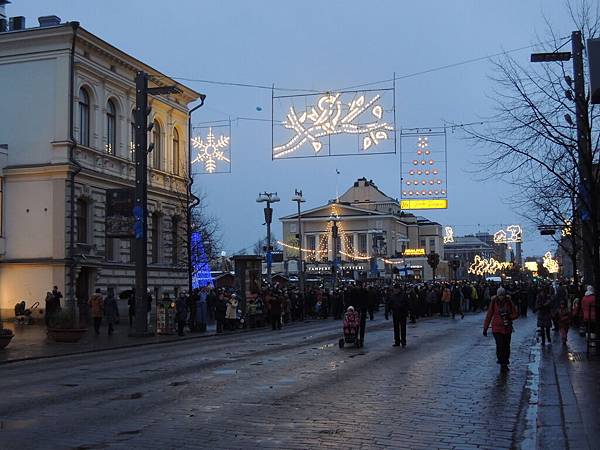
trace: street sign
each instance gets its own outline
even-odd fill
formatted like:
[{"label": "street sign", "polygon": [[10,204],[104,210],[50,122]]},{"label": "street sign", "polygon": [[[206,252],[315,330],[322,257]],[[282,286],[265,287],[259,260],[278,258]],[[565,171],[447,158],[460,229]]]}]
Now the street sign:
[{"label": "street sign", "polygon": [[438,209],[448,209],[448,199],[422,199],[416,200],[410,199],[404,199],[400,201],[400,206],[402,210],[415,210]]},{"label": "street sign", "polygon": [[589,39],[587,42],[587,46],[590,77],[591,97],[591,104],[600,104],[600,38],[595,39]]},{"label": "street sign", "polygon": [[533,62],[541,62],[564,61],[569,61],[571,58],[571,52],[550,52],[546,53],[535,53],[531,54],[530,61]]},{"label": "street sign", "polygon": [[121,189],[106,189],[106,214],[105,233],[107,237],[124,238],[132,237],[134,233],[134,218],[132,211],[134,200],[134,192],[133,188],[125,188]]}]

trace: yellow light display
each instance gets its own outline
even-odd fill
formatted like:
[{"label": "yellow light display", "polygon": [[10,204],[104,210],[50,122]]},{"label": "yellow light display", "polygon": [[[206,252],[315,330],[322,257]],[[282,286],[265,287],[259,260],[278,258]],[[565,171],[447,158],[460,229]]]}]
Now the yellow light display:
[{"label": "yellow light display", "polygon": [[400,206],[402,210],[416,210],[439,209],[448,209],[448,199],[418,199],[420,200],[412,199],[404,199],[400,201]]},{"label": "yellow light display", "polygon": [[572,223],[570,220],[566,220],[565,222],[565,226],[563,227],[561,231],[561,235],[564,237],[570,236],[572,233]]},{"label": "yellow light display", "polygon": [[547,269],[549,273],[554,274],[559,272],[559,265],[558,261],[553,258],[551,252],[546,252],[544,256],[543,257],[543,266]]},{"label": "yellow light display", "polygon": [[526,269],[532,272],[538,272],[539,268],[537,261],[527,261],[523,263]]},{"label": "yellow light display", "polygon": [[522,236],[522,230],[520,225],[511,225],[504,229],[497,231],[494,235],[494,243],[500,244],[513,243],[519,243],[523,241]]},{"label": "yellow light display", "polygon": [[406,257],[415,256],[424,256],[426,253],[424,248],[408,248],[403,251],[402,255]]},{"label": "yellow light display", "polygon": [[493,258],[485,259],[478,255],[476,255],[473,262],[468,269],[468,273],[482,276],[486,274],[490,274],[491,275],[504,270],[509,269],[514,265],[509,262],[499,262]]}]

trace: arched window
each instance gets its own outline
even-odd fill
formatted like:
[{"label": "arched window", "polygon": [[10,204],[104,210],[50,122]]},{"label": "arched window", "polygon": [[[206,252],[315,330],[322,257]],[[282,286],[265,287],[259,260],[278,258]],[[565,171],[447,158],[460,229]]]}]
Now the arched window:
[{"label": "arched window", "polygon": [[156,169],[162,170],[162,152],[161,133],[161,129],[160,124],[156,121],[154,121],[154,126],[152,131],[153,135],[153,139],[154,147],[152,154],[153,167]]},{"label": "arched window", "polygon": [[76,218],[76,243],[88,243],[88,204],[86,200],[80,198],[76,202],[75,214]]},{"label": "arched window", "polygon": [[88,93],[85,88],[81,88],[79,92],[79,144],[86,146],[90,146],[90,98]]},{"label": "arched window", "polygon": [[131,114],[130,131],[131,134],[130,139],[129,150],[129,154],[128,156],[130,160],[134,160],[135,158],[135,136],[136,132],[135,121],[135,110],[132,110]]},{"label": "arched window", "polygon": [[177,265],[179,261],[179,235],[178,231],[179,225],[179,220],[177,216],[172,217],[171,226],[172,253],[172,264]]},{"label": "arched window", "polygon": [[106,149],[106,153],[114,155],[116,151],[116,109],[114,104],[112,100],[107,101],[106,114],[106,126],[107,136]]},{"label": "arched window", "polygon": [[180,175],[180,170],[181,166],[180,161],[180,145],[179,134],[176,128],[173,128],[173,142],[172,140],[173,147],[173,173],[176,175]]}]

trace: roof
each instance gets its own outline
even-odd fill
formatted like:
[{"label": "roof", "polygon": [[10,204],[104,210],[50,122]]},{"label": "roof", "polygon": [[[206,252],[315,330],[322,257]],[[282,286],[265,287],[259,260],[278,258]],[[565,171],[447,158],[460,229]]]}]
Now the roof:
[{"label": "roof", "polygon": [[[388,215],[388,213],[383,212],[379,211],[361,208],[351,205],[347,203],[328,203],[328,204],[319,206],[306,211],[302,211],[301,214],[303,218],[308,215],[323,209],[327,209],[328,211],[324,216],[328,216],[331,214],[329,210],[333,204],[345,209],[357,212],[362,214],[356,214],[357,216],[362,215],[368,215],[375,216]],[[298,215],[299,214],[295,213],[290,215],[279,218],[280,222],[281,221],[293,219],[298,219]],[[348,217],[348,214],[344,215]]]},{"label": "roof", "polygon": [[158,86],[176,85],[186,96],[191,98],[188,102],[198,99],[202,94],[177,81],[138,59],[111,44],[84,28],[80,26],[79,22],[74,21],[59,24],[54,26],[34,27],[0,33],[0,39],[21,38],[28,35],[34,36],[38,35],[42,38],[50,33],[57,33],[77,29],[77,38],[89,45],[95,46],[102,52],[107,53],[121,64],[128,67],[131,71],[143,70],[149,74],[151,83]]},{"label": "roof", "polygon": [[486,243],[475,237],[471,236],[464,236],[462,237],[454,237],[454,242],[450,243],[445,243],[444,246],[446,249],[451,248],[469,247],[476,248],[492,249],[492,247]]}]

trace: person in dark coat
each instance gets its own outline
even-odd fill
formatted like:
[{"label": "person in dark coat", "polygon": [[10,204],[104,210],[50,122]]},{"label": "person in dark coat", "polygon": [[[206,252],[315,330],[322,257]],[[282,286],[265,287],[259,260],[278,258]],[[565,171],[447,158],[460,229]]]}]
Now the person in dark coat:
[{"label": "person in dark coat", "polygon": [[109,289],[106,297],[104,301],[104,316],[108,324],[108,335],[112,335],[114,331],[114,325],[117,321],[119,317],[118,305],[112,289]]},{"label": "person in dark coat", "polygon": [[269,307],[270,313],[270,319],[272,326],[272,330],[281,330],[282,300],[279,295],[270,293],[267,296],[270,308]]},{"label": "person in dark coat", "polygon": [[394,331],[394,342],[393,346],[397,347],[398,346],[406,347],[407,342],[406,337],[407,318],[410,312],[409,301],[406,291],[401,290],[399,286],[395,286],[386,304],[385,318],[388,319],[391,312],[392,316]]},{"label": "person in dark coat", "polygon": [[176,318],[178,333],[179,336],[184,336],[184,329],[188,314],[187,303],[185,295],[182,292],[177,298],[175,303],[176,313]]},{"label": "person in dark coat", "polygon": [[222,293],[220,293],[217,298],[215,304],[215,309],[216,331],[218,333],[222,333],[224,325],[226,318],[227,304]]},{"label": "person in dark coat", "polygon": [[362,348],[364,344],[364,340],[366,329],[366,318],[368,311],[368,293],[366,289],[359,282],[350,293],[350,306],[354,306],[355,310],[359,312],[360,316],[359,339],[358,346]]},{"label": "person in dark coat", "polygon": [[456,314],[460,314],[462,319],[464,319],[464,314],[461,307],[462,293],[460,288],[456,285],[454,285],[451,292],[450,308],[453,320]]},{"label": "person in dark coat", "polygon": [[550,331],[552,324],[552,298],[553,296],[551,287],[543,287],[538,295],[536,304],[537,318],[537,324],[541,338],[542,346],[544,346],[547,337],[548,342],[551,343],[551,338]]}]

